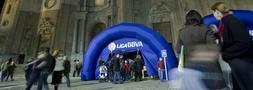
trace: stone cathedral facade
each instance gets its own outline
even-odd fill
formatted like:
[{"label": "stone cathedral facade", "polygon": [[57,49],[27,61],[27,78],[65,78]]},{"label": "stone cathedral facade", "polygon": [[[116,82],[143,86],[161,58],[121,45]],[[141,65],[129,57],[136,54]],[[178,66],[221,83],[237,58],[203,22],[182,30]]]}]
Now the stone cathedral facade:
[{"label": "stone cathedral facade", "polygon": [[178,30],[184,26],[185,18],[185,14],[192,9],[199,11],[203,16],[211,13],[210,6],[217,1],[222,1],[226,2],[234,9],[242,9],[253,10],[253,0],[1,0],[0,15],[0,59],[6,59],[7,57],[14,56],[21,58],[27,59],[31,57],[35,57],[37,53],[47,47],[51,48],[51,50],[58,49],[63,50],[64,53],[72,59],[77,59],[82,60],[83,55],[91,40],[100,32],[105,28],[124,22],[137,23],[144,24],[162,34],[168,42],[171,42],[173,46],[177,43]]}]

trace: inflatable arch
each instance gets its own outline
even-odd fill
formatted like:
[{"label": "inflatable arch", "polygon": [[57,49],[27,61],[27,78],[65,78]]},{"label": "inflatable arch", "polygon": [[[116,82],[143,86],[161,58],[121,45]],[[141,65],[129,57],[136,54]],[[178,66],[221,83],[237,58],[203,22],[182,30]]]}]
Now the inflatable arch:
[{"label": "inflatable arch", "polygon": [[104,30],[100,33],[91,41],[83,58],[83,65],[81,75],[81,79],[84,80],[91,80],[98,79],[98,75],[99,73],[98,68],[99,64],[99,58],[102,57],[106,63],[112,48],[114,50],[114,52],[121,51],[130,52],[138,50],[136,49],[140,50],[142,58],[144,61],[147,70],[147,74],[150,76],[156,76],[158,71],[157,70],[157,61],[160,56],[161,58],[161,50],[166,50],[167,52],[166,65],[168,69],[169,70],[175,67],[177,67],[177,60],[173,50],[171,44],[166,41],[159,33],[143,25],[139,24],[122,23],[111,27]]},{"label": "inflatable arch", "polygon": [[[248,30],[252,40],[253,40],[253,11],[247,10],[232,10],[234,16],[238,17],[242,22],[244,22],[245,25],[247,29]],[[219,20],[218,22],[214,17],[212,13],[211,15],[209,15],[205,16],[203,20],[204,24],[208,25],[208,26],[212,24],[215,24],[218,28],[219,24]]]}]

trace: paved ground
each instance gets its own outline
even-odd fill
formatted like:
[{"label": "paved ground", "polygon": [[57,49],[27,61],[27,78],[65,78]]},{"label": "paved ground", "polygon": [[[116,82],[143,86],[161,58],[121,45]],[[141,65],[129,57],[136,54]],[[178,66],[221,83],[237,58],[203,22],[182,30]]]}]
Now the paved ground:
[{"label": "paved ground", "polygon": [[[116,84],[105,82],[107,83],[100,83],[96,80],[92,81],[81,81],[79,77],[74,77],[76,78],[71,77],[72,87],[70,88],[66,87],[65,81],[63,78],[63,82],[60,86],[59,90],[181,90],[178,88],[176,88],[174,81],[165,82],[161,82],[158,80],[147,80],[139,82],[128,81],[123,83],[124,84]],[[14,81],[0,82],[0,90],[24,90],[25,86],[25,79],[23,75],[22,74],[20,75],[16,75],[14,79],[15,79]],[[50,86],[50,90],[53,90],[53,86],[51,84]],[[32,90],[36,90],[36,86],[35,85],[32,89]],[[51,77],[49,77],[48,81],[51,82]]]}]

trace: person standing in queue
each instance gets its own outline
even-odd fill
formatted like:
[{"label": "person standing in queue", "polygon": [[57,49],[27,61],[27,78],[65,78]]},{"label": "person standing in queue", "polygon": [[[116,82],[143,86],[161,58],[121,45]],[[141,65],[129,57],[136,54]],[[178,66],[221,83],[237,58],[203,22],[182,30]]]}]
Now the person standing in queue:
[{"label": "person standing in queue", "polygon": [[142,70],[144,65],[143,60],[142,60],[140,55],[138,53],[135,60],[136,67],[135,74],[135,80],[136,82],[139,78],[139,81],[142,81]]},{"label": "person standing in queue", "polygon": [[157,63],[158,69],[158,74],[161,82],[163,82],[164,78],[164,76],[163,78],[165,70],[164,63],[164,62],[162,58],[160,57]]},{"label": "person standing in queue", "polygon": [[116,84],[120,83],[121,85],[122,81],[121,79],[120,76],[121,78],[120,69],[120,54],[116,54],[116,58],[113,59],[113,64],[114,78],[114,84]]}]

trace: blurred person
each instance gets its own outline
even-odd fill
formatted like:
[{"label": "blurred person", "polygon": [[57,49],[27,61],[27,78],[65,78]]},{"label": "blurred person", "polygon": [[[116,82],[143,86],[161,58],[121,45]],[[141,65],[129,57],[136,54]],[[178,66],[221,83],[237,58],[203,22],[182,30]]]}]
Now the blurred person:
[{"label": "blurred person", "polygon": [[114,84],[116,84],[120,83],[121,85],[122,81],[121,79],[120,76],[121,78],[120,67],[120,54],[116,54],[116,56],[113,60],[113,69],[114,73],[114,77],[113,81],[114,79]]},{"label": "blurred person", "polygon": [[222,76],[221,71],[218,64],[217,65],[219,55],[219,51],[218,47],[215,43],[215,41],[214,32],[209,28],[203,24],[202,20],[202,16],[195,10],[190,10],[186,15],[186,19],[185,26],[180,30],[178,40],[177,46],[177,50],[178,54],[179,54],[181,50],[181,46],[184,46],[185,54],[185,59],[184,64],[185,62],[185,68],[189,69],[196,70],[204,74],[203,81],[206,88],[211,89],[220,89],[225,88],[225,83]]},{"label": "blurred person", "polygon": [[[219,55],[219,60],[218,61],[220,65],[222,73],[228,88],[231,90],[233,87],[232,82],[231,69],[227,62],[226,63],[223,59],[222,61],[221,55]],[[214,24],[213,24],[209,25],[209,26],[214,33],[216,44],[219,45],[219,34],[218,33],[219,31],[216,25]]]},{"label": "blurred person", "polygon": [[77,75],[78,78],[80,75],[81,70],[82,66],[82,64],[78,61],[80,60],[76,60],[75,62],[74,60],[74,64],[75,68],[73,73],[73,77],[75,77]]},{"label": "blurred person", "polygon": [[123,55],[120,55],[120,68],[121,80],[124,81],[125,81],[125,75],[124,66],[124,62]]},{"label": "blurred person", "polygon": [[113,80],[113,60],[112,62],[113,56],[111,54],[107,62],[106,66],[108,70],[108,76],[107,79],[108,77],[108,82],[112,82]]},{"label": "blurred person", "polygon": [[25,72],[27,73],[26,75],[27,77],[26,90],[30,90],[30,89],[32,86],[33,85],[38,83],[40,76],[40,74],[41,70],[36,69],[36,66],[40,64],[43,60],[41,58],[43,57],[43,53],[38,53],[38,57],[33,59],[32,60],[32,61],[26,64],[25,64],[24,68],[25,66]]},{"label": "blurred person", "polygon": [[9,62],[4,62],[3,64],[2,62],[1,69],[1,82],[3,82],[3,81],[7,75],[8,72],[7,67],[7,63]]},{"label": "blurred person", "polygon": [[6,81],[7,81],[10,76],[12,82],[14,80],[13,77],[16,66],[15,62],[11,59],[13,58],[10,58],[7,64],[7,74],[5,82]]},{"label": "blurred person", "polygon": [[142,81],[142,72],[144,64],[143,60],[142,60],[140,55],[137,54],[135,61],[136,68],[135,73],[135,81],[140,80],[138,81]]},{"label": "blurred person", "polygon": [[56,62],[55,57],[50,54],[50,49],[48,48],[46,48],[44,53],[43,54],[42,58],[40,59],[43,59],[41,63],[37,66],[36,65],[36,69],[37,69],[41,70],[40,75],[39,82],[38,80],[38,85],[37,89],[39,90],[43,90],[42,89],[43,86],[45,90],[49,90],[48,83],[47,81],[48,75],[52,73],[55,67]]},{"label": "blurred person", "polygon": [[102,62],[100,63],[99,72],[99,82],[106,81],[107,73],[108,70],[107,67],[106,67],[104,62]]},{"label": "blurred person", "polygon": [[232,71],[233,84],[234,90],[252,90],[253,88],[252,84],[253,82],[253,60],[252,62],[253,54],[253,48],[252,41],[251,41],[249,33],[247,31],[244,23],[234,16],[227,4],[223,2],[218,2],[211,6],[211,9],[215,18],[220,21],[221,21],[218,34],[219,34],[219,45],[221,49],[221,52],[223,60],[227,62],[230,66]]},{"label": "blurred person", "polygon": [[70,81],[69,74],[71,70],[71,65],[70,61],[67,56],[64,56],[63,58],[64,62],[63,63],[64,69],[63,73],[67,84],[67,87],[71,87],[71,82]]},{"label": "blurred person", "polygon": [[58,87],[62,80],[63,75],[62,77],[62,75],[64,70],[64,62],[62,52],[58,51],[60,50],[55,50],[54,52],[54,56],[56,59],[56,61],[54,69],[52,75],[52,80],[51,84],[54,85],[54,90],[58,90]]},{"label": "blurred person", "polygon": [[[51,49],[47,48],[43,51],[45,52],[38,56],[40,57],[35,61],[33,62],[40,62],[39,64],[35,66],[35,69],[40,71],[39,72],[38,85],[37,90],[42,90],[42,88],[43,86],[45,90],[49,90],[47,79],[49,74],[53,72],[55,66],[55,62],[56,62],[54,57],[50,54],[50,50]],[[31,89],[31,85],[30,85],[26,87],[26,90],[30,90]]]},{"label": "blurred person", "polygon": [[124,62],[124,71],[125,77],[125,81],[127,81],[131,79],[131,77],[130,73],[131,73],[130,69],[130,65],[128,61],[128,60],[127,58]]}]

